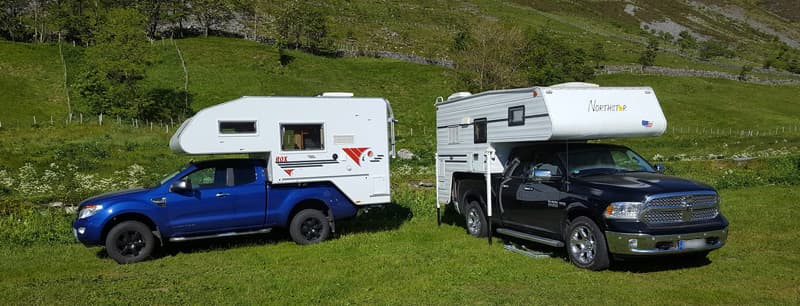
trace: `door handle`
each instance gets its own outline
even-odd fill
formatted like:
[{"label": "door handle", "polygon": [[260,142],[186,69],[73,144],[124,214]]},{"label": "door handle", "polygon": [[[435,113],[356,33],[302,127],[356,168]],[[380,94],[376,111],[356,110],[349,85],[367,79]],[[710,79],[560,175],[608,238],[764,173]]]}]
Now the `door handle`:
[{"label": "door handle", "polygon": [[151,198],[151,202],[156,205],[159,206],[163,207],[166,206],[166,198],[164,197],[158,197],[156,198]]},{"label": "door handle", "polygon": [[505,184],[504,185],[503,183],[502,188],[509,188],[509,185]]},{"label": "door handle", "polygon": [[220,192],[216,194],[216,197],[226,197],[230,195],[231,194],[227,193]]},{"label": "door handle", "polygon": [[532,187],[524,187],[523,190],[526,191],[534,191],[534,188]]}]

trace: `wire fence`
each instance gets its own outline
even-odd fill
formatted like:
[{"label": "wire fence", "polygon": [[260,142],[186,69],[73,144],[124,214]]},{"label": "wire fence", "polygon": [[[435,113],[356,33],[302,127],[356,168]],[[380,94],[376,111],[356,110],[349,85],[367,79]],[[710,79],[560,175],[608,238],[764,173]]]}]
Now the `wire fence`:
[{"label": "wire fence", "polygon": [[[78,113],[62,118],[51,116],[36,116],[7,119],[0,118],[0,131],[32,128],[53,127],[86,126],[121,127],[144,131],[160,131],[166,133],[174,132],[186,118],[171,118],[167,120],[151,120],[132,118],[123,118],[118,116],[92,115]],[[719,127],[697,126],[673,126],[668,128],[665,134],[670,135],[728,136],[733,137],[756,137],[779,136],[800,136],[800,124],[796,125],[786,125],[767,127]],[[404,138],[432,137],[436,129],[405,127],[398,126],[396,130],[396,136]]]},{"label": "wire fence", "polygon": [[151,131],[169,133],[173,132],[183,122],[185,118],[171,118],[167,120],[152,120],[132,118],[125,118],[117,116],[107,116],[103,114],[97,115],[88,115],[81,113],[71,114],[63,118],[54,116],[34,116],[22,118],[4,119],[0,118],[0,131],[29,129],[53,127],[64,128],[74,126],[90,126],[124,128],[128,128],[132,130]]}]

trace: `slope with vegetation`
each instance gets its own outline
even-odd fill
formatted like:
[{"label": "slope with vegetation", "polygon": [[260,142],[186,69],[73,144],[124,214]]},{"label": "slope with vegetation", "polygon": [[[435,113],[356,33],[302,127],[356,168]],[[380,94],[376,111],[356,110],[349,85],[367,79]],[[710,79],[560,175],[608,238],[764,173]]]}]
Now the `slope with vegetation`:
[{"label": "slope with vegetation", "polygon": [[[797,242],[792,239],[792,205],[800,179],[800,85],[771,86],[711,78],[596,74],[599,65],[636,65],[652,40],[650,65],[737,72],[745,64],[767,77],[792,75],[780,61],[767,71],[757,71],[763,60],[782,49],[789,60],[798,51],[715,11],[697,6],[727,7],[715,1],[694,1],[672,6],[650,1],[382,1],[325,1],[312,6],[303,1],[185,1],[142,1],[123,9],[115,2],[98,1],[79,10],[80,1],[5,1],[0,4],[27,7],[13,12],[4,6],[0,34],[17,42],[0,41],[0,157],[0,257],[0,303],[104,303],[135,300],[153,304],[213,302],[432,304],[479,303],[561,303],[790,304],[797,300],[795,280]],[[435,228],[434,191],[420,183],[434,180],[435,116],[434,99],[457,91],[547,84],[583,79],[609,86],[645,85],[654,87],[669,122],[667,134],[657,138],[606,140],[631,146],[652,161],[666,163],[668,173],[708,182],[722,191],[724,212],[732,223],[730,245],[712,254],[707,262],[666,261],[622,264],[609,271],[594,273],[573,269],[559,252],[538,261],[510,253],[464,234],[459,217],[446,210],[443,227]],[[166,143],[179,122],[199,109],[245,95],[314,95],[324,91],[350,91],[359,96],[382,96],[391,101],[398,119],[398,147],[414,151],[414,160],[392,160],[393,205],[337,225],[338,235],[329,243],[297,248],[281,234],[183,244],[165,249],[158,260],[130,266],[117,266],[98,248],[87,249],[74,243],[63,208],[99,192],[150,183],[192,158],[171,153]],[[700,38],[688,49],[686,34],[673,37],[643,29],[643,24],[655,24],[667,17],[694,32],[735,47],[733,57],[713,56],[700,60]],[[782,6],[781,1],[734,1],[755,20],[789,36],[796,20],[784,21],[763,11]],[[358,55],[380,50],[454,60],[454,68],[369,57],[338,57],[342,50]],[[249,39],[214,37],[222,31],[241,34]],[[639,292],[648,291],[656,299],[643,301]],[[637,7],[634,16],[625,12],[628,3]],[[735,45],[733,33],[749,43]],[[653,282],[671,284],[653,289]],[[743,281],[753,285],[741,291]],[[106,115],[101,127],[98,114]]]}]

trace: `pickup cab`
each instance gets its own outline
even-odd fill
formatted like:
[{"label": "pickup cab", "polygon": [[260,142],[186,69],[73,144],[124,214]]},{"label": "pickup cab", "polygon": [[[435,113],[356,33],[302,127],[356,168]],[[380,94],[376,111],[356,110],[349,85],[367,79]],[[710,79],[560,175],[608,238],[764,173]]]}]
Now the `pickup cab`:
[{"label": "pickup cab", "polygon": [[287,228],[292,239],[299,244],[310,244],[325,240],[334,229],[334,221],[356,215],[358,208],[332,184],[324,182],[287,184],[272,184],[267,180],[266,161],[257,159],[221,159],[192,163],[166,177],[152,187],[119,191],[92,197],[80,203],[77,218],[72,222],[75,238],[86,246],[105,246],[110,257],[120,263],[132,263],[147,259],[157,247],[166,243],[208,238],[265,233],[276,227]]},{"label": "pickup cab", "polygon": [[728,222],[719,209],[720,198],[715,189],[705,184],[682,178],[664,175],[662,165],[652,166],[638,154],[624,146],[589,143],[565,143],[561,142],[519,146],[512,149],[504,173],[492,176],[491,187],[494,195],[492,223],[487,224],[484,183],[480,180],[464,178],[457,183],[460,211],[465,215],[467,231],[474,236],[485,236],[493,232],[555,247],[565,247],[571,262],[579,267],[593,270],[606,269],[614,257],[684,254],[705,257],[707,253],[723,246],[726,242]]}]

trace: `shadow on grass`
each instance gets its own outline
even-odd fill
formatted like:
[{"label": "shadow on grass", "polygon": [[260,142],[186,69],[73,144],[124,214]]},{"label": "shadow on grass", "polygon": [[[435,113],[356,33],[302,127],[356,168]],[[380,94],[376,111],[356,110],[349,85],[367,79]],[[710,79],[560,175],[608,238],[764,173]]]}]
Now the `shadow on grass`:
[{"label": "shadow on grass", "polygon": [[[712,262],[703,254],[683,254],[685,255],[661,256],[635,257],[619,257],[613,261],[609,271],[640,273],[646,273],[663,271],[695,268],[705,266]],[[565,264],[571,264],[570,260],[565,248],[558,248],[531,242],[513,237],[495,234],[494,243],[501,243],[507,245],[512,245],[528,254],[533,254],[533,257],[540,257],[558,258],[564,261]],[[456,211],[453,205],[445,205],[441,217],[441,222],[445,224],[460,226],[466,232],[465,218]]]},{"label": "shadow on grass", "polygon": [[[182,253],[190,253],[214,251],[248,246],[269,245],[287,241],[291,241],[287,230],[282,228],[274,228],[270,233],[203,239],[172,243],[168,243],[157,249],[153,256],[153,259],[176,255]],[[396,230],[404,223],[412,218],[413,214],[409,208],[392,203],[381,207],[373,207],[362,211],[357,217],[336,222],[336,232],[331,234],[328,240],[334,240],[344,235],[368,232],[379,232]],[[95,253],[98,258],[110,258],[104,248]]]},{"label": "shadow on grass", "polygon": [[635,257],[623,258],[614,262],[610,269],[612,271],[638,273],[643,273],[658,272],[670,270],[674,270],[698,268],[712,263],[706,256],[698,254],[688,254],[686,255],[664,256],[642,257]]}]

